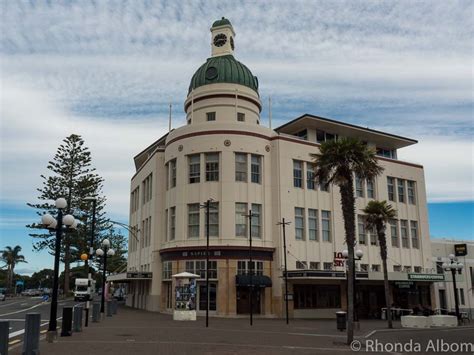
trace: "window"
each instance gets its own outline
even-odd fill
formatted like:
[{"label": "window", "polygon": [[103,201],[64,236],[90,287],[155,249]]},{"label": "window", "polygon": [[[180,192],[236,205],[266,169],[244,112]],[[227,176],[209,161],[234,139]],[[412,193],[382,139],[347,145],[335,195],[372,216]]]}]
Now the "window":
[{"label": "window", "polygon": [[369,265],[367,264],[360,264],[360,271],[363,272],[368,272],[369,268]]},{"label": "window", "polygon": [[165,232],[166,240],[169,240],[169,213],[167,208],[165,211]]},{"label": "window", "polygon": [[376,155],[388,158],[395,159],[396,159],[396,150],[393,150],[381,148],[377,148],[376,151]]},{"label": "window", "polygon": [[397,179],[398,187],[398,201],[401,203],[405,203],[405,180],[401,179]]},{"label": "window", "polygon": [[295,239],[298,240],[304,240],[304,233],[305,229],[304,222],[304,209],[302,208],[295,207]]},{"label": "window", "polygon": [[359,215],[357,216],[358,222],[358,228],[359,240],[359,244],[364,245],[366,244],[366,233],[365,220],[364,216]]},{"label": "window", "polygon": [[464,290],[463,288],[459,288],[458,290],[459,292],[460,298],[459,296],[460,302],[461,305],[465,305],[465,299]]},{"label": "window", "polygon": [[[209,217],[209,236],[216,237],[218,237],[219,233],[219,206],[218,202],[211,202],[209,212],[210,210]],[[206,228],[206,232],[207,234],[207,230]]]},{"label": "window", "polygon": [[333,269],[333,263],[329,262],[324,262],[323,265],[324,270],[328,271]]},{"label": "window", "polygon": [[163,264],[163,268],[162,275],[163,279],[171,279],[172,271],[172,262],[170,261],[164,261]]},{"label": "window", "polygon": [[444,274],[443,263],[444,262],[436,262],[436,273],[439,274]]},{"label": "window", "polygon": [[387,181],[388,197],[390,201],[395,201],[394,181],[395,179],[392,177],[387,177]]},{"label": "window", "polygon": [[407,180],[407,191],[409,205],[410,204],[416,205],[415,188],[415,182],[413,181]]},{"label": "window", "polygon": [[219,153],[207,153],[205,154],[206,158],[206,181],[219,181]]},{"label": "window", "polygon": [[199,203],[195,203],[193,204],[188,204],[188,238],[199,238],[200,224],[200,207]]},{"label": "window", "polygon": [[170,210],[170,240],[174,240],[176,235],[176,207],[171,207]]},{"label": "window", "polygon": [[314,240],[314,241],[318,240],[318,210],[314,209],[308,209],[308,222],[309,236],[309,240]]},{"label": "window", "polygon": [[370,239],[371,245],[378,245],[378,237],[375,228],[371,229],[370,229],[367,231],[370,236]]},{"label": "window", "polygon": [[315,181],[315,177],[314,164],[310,163],[307,163],[306,165],[307,179],[307,188],[310,189],[314,190],[316,185]]},{"label": "window", "polygon": [[410,231],[412,243],[412,248],[416,248],[417,249],[419,248],[418,229],[418,225],[417,221],[410,221],[410,226],[411,230]]},{"label": "window", "polygon": [[313,270],[319,270],[320,268],[320,263],[318,262],[310,262],[309,264],[309,268]]},{"label": "window", "polygon": [[330,228],[331,220],[331,212],[329,211],[323,211],[325,210],[321,211],[322,215],[322,240],[325,241],[330,242],[331,240],[331,226]]},{"label": "window", "polygon": [[238,112],[237,115],[237,121],[242,122],[246,121],[245,120],[245,113]]},{"label": "window", "polygon": [[170,180],[169,184],[170,188],[172,188],[176,186],[176,168],[177,170],[176,163],[176,159],[172,159],[174,160],[169,161],[169,169],[170,177],[169,175]]},{"label": "window", "polygon": [[393,267],[393,271],[396,272],[401,272],[402,270],[401,265],[394,265]]},{"label": "window", "polygon": [[294,309],[299,309],[331,308],[341,308],[341,300],[340,296],[341,294],[339,285],[323,285],[297,284],[293,286],[294,300]]},{"label": "window", "polygon": [[380,265],[376,264],[372,264],[371,271],[374,272],[380,272]]},{"label": "window", "polygon": [[320,130],[316,130],[316,141],[319,143],[332,140],[337,140],[337,135],[325,132],[325,131]]},{"label": "window", "polygon": [[409,243],[408,228],[408,224],[407,220],[400,220],[400,224],[401,228],[400,229],[401,233],[402,245],[403,248],[409,248]]},{"label": "window", "polygon": [[200,181],[200,154],[193,154],[195,155],[191,155],[188,157],[189,167],[189,183],[199,183]]},{"label": "window", "polygon": [[293,163],[294,186],[295,187],[302,188],[303,186],[302,182],[303,170],[303,163],[300,161],[294,160]]},{"label": "window", "polygon": [[367,197],[370,198],[375,198],[375,197],[374,180],[367,180]]},{"label": "window", "polygon": [[296,269],[306,269],[307,264],[306,263],[305,261],[296,261]]},{"label": "window", "polygon": [[236,203],[235,206],[235,232],[237,237],[247,237],[247,218],[245,215],[248,213],[247,208],[247,204],[245,203]]},{"label": "window", "polygon": [[[206,260],[196,260],[194,261],[186,261],[185,266],[185,271],[191,273],[193,273],[200,276],[201,280],[206,278]],[[216,279],[217,277],[217,262],[215,261],[211,261],[210,259],[208,268],[209,274],[209,278],[212,279]]]},{"label": "window", "polygon": [[390,227],[391,239],[392,247],[399,247],[399,241],[398,224],[397,220],[393,219],[392,218],[389,222]]},{"label": "window", "polygon": [[235,179],[236,181],[247,182],[247,154],[245,153],[235,153]]},{"label": "window", "polygon": [[251,155],[251,182],[260,184],[261,182],[261,156],[257,155]]},{"label": "window", "polygon": [[151,200],[152,196],[152,173],[151,173],[143,180],[142,185],[142,195],[143,193],[142,199],[142,203],[144,204],[149,201]]},{"label": "window", "polygon": [[252,204],[252,238],[260,238],[262,237],[261,232],[261,205],[259,204]]},{"label": "window", "polygon": [[[249,274],[251,263],[250,265],[250,261],[246,260],[248,261],[239,260],[238,262],[237,273],[238,275],[242,275]],[[253,274],[259,275],[263,275],[263,262],[261,261],[252,261],[253,270]]]},{"label": "window", "polygon": [[208,112],[206,113],[207,121],[215,121],[216,119],[216,112]]},{"label": "window", "polygon": [[308,140],[308,136],[307,129],[301,131],[297,133],[296,132],[296,136],[297,136],[302,139],[307,140]]},{"label": "window", "polygon": [[320,190],[325,192],[329,192],[329,183],[328,185],[326,181],[321,181],[319,185],[320,186]]},{"label": "window", "polygon": [[363,181],[364,180],[357,176],[355,178],[355,184],[356,196],[359,197],[364,197]]},{"label": "window", "polygon": [[422,268],[419,266],[414,266],[414,272],[416,273],[420,273],[422,272]]},{"label": "window", "polygon": [[139,187],[137,187],[132,191],[131,196],[131,211],[132,213],[137,211],[139,207]]},{"label": "window", "polygon": [[403,269],[404,272],[409,273],[411,272],[411,266],[404,266]]}]

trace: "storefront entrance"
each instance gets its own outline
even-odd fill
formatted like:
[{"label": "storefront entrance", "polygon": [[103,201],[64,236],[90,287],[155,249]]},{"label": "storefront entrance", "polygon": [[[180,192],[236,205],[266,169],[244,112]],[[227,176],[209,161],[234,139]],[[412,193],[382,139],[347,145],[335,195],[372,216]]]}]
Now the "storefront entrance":
[{"label": "storefront entrance", "polygon": [[[200,311],[205,311],[207,308],[207,291],[206,284],[204,283],[198,283],[198,298],[197,303],[198,307],[197,310]],[[210,286],[209,291],[210,289],[209,296],[209,311],[216,311],[217,307],[216,302],[217,296],[216,298],[217,292],[217,283],[213,282],[210,282],[209,285]]]},{"label": "storefront entrance", "polygon": [[[237,314],[250,314],[250,287],[237,287],[237,291],[236,295],[237,299]],[[253,305],[252,309],[254,314],[260,314],[261,310],[260,303],[261,305],[261,292],[260,288],[254,288],[253,293]]]}]

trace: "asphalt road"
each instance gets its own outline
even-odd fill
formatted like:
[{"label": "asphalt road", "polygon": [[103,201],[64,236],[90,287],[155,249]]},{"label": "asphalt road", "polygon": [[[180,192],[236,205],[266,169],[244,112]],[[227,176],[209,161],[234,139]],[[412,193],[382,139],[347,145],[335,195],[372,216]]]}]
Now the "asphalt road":
[{"label": "asphalt road", "polygon": [[[10,335],[15,334],[24,329],[25,317],[27,313],[41,313],[41,324],[47,323],[42,327],[46,327],[49,320],[50,309],[51,301],[44,302],[42,297],[17,297],[15,298],[9,298],[5,301],[0,303],[0,320],[8,320],[10,328]],[[62,316],[62,308],[65,306],[73,306],[84,302],[76,302],[72,300],[60,300],[58,303],[58,311],[57,316],[59,320]]]}]

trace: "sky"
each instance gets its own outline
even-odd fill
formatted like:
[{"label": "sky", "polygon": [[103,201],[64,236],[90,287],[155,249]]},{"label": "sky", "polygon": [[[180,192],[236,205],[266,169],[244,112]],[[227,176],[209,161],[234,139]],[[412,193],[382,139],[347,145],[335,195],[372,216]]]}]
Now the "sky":
[{"label": "sky", "polygon": [[[32,241],[23,225],[36,221],[35,211],[25,205],[35,201],[46,166],[64,137],[72,133],[80,134],[90,149],[97,172],[105,179],[104,191],[108,199],[107,213],[115,220],[128,222],[130,177],[134,174],[133,156],[167,131],[169,106],[172,102],[173,128],[185,124],[183,105],[191,76],[210,55],[210,27],[213,21],[224,16],[230,19],[236,32],[236,58],[247,65],[259,79],[261,100],[266,103],[271,96],[274,128],[306,112],[417,139],[419,144],[399,150],[399,159],[424,164],[430,219],[430,234],[434,238],[474,239],[473,96],[473,1],[113,1],[1,1],[0,39],[1,97],[0,114],[0,249],[7,245],[21,245],[29,263],[17,267],[19,272],[30,273],[52,265],[52,257],[45,253],[32,253]],[[262,123],[267,123],[268,107],[264,104]]]}]

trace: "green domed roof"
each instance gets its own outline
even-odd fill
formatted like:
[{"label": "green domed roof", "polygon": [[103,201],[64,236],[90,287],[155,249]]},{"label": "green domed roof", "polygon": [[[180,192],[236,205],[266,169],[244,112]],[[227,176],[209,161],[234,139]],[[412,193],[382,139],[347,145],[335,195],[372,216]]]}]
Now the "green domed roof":
[{"label": "green domed roof", "polygon": [[231,25],[230,21],[224,17],[223,16],[220,20],[216,20],[212,25],[212,27],[216,27],[226,25]]},{"label": "green domed roof", "polygon": [[223,55],[225,56],[220,56],[208,58],[206,62],[200,67],[192,77],[188,92],[201,86],[216,83],[234,83],[249,87],[258,93],[258,80],[246,66],[238,61],[231,55]]}]

